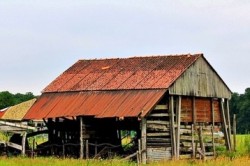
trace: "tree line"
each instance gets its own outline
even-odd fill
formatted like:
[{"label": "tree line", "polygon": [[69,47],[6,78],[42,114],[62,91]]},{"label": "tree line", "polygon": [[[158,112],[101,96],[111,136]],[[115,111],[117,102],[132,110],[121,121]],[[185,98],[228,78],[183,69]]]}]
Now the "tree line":
[{"label": "tree line", "polygon": [[32,92],[28,92],[24,94],[19,93],[13,94],[8,91],[3,91],[1,92],[0,93],[0,109],[6,108],[10,106],[12,106],[23,102],[34,98],[36,97]]},{"label": "tree line", "polygon": [[[231,119],[233,118],[233,114],[237,114],[237,133],[243,134],[248,133],[250,132],[250,88],[247,88],[244,94],[234,93],[233,92],[232,97],[230,101],[230,105]],[[32,92],[28,92],[24,94],[19,93],[13,94],[7,91],[2,91],[4,92],[0,92],[0,109],[1,109],[18,104],[25,101],[32,99],[36,97]]]},{"label": "tree line", "polygon": [[233,92],[232,97],[230,101],[230,113],[231,119],[233,118],[233,114],[236,114],[237,124],[237,133],[244,134],[246,134],[250,132],[250,88],[246,88],[244,94],[234,93]]}]

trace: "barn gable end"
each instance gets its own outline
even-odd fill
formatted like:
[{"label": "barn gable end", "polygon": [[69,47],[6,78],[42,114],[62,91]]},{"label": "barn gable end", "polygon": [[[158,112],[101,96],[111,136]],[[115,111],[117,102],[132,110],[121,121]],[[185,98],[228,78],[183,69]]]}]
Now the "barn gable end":
[{"label": "barn gable end", "polygon": [[231,92],[230,90],[224,82],[219,76],[216,72],[203,56],[200,57],[200,58],[196,60],[196,62],[191,65],[175,82],[169,87],[169,93],[175,95],[197,96],[198,97],[208,97],[225,98],[230,99],[231,97]]}]

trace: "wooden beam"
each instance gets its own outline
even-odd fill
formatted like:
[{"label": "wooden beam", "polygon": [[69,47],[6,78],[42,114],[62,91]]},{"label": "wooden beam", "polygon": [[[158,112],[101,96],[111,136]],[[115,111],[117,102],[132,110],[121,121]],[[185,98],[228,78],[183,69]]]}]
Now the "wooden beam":
[{"label": "wooden beam", "polygon": [[83,145],[84,147],[83,142],[84,142],[83,137],[83,121],[82,117],[79,117],[80,123],[80,159],[83,159]]},{"label": "wooden beam", "polygon": [[0,124],[8,126],[16,127],[22,129],[27,129],[36,131],[36,128],[34,127],[30,127],[32,126],[25,125],[21,123],[16,123],[8,122],[0,120]]},{"label": "wooden beam", "polygon": [[22,138],[22,156],[25,156],[25,152],[26,142],[26,138],[27,132],[24,132]]},{"label": "wooden beam", "polygon": [[166,121],[156,120],[147,120],[147,124],[158,124],[165,125],[169,125],[170,123]]},{"label": "wooden beam", "polygon": [[147,120],[144,118],[142,118],[141,121],[141,146],[142,150],[146,150],[141,152],[142,158],[141,156],[142,160],[142,163],[145,164],[147,163],[147,157],[146,153],[147,149],[146,151],[147,147],[146,143],[147,141],[147,129],[146,131],[147,127]]},{"label": "wooden beam", "polygon": [[[6,144],[8,146],[16,149],[22,151],[22,146],[18,144],[10,142],[6,142]],[[5,142],[1,142],[1,143],[5,143]]]},{"label": "wooden beam", "polygon": [[192,118],[194,126],[195,126],[196,122],[196,114],[195,101],[195,97],[193,97],[192,100]]},{"label": "wooden beam", "polygon": [[228,128],[226,121],[225,112],[224,108],[224,104],[222,100],[223,99],[220,99],[220,103],[221,111],[222,118],[224,131],[225,139],[226,146],[229,151],[231,151],[230,143],[229,140],[229,136],[227,128]]},{"label": "wooden beam", "polygon": [[214,109],[213,98],[211,98],[211,105],[212,119],[212,126],[211,130],[212,136],[213,152],[214,157],[216,154],[216,152],[214,142],[214,128],[215,118]]},{"label": "wooden beam", "polygon": [[168,109],[167,105],[155,105],[157,106],[153,109],[156,110],[167,110]]},{"label": "wooden beam", "polygon": [[233,117],[233,135],[234,147],[234,151],[236,151],[236,141],[237,143],[236,138],[236,114],[234,114]]},{"label": "wooden beam", "polygon": [[231,126],[230,115],[229,104],[229,100],[227,99],[225,99],[226,105],[226,113],[227,117],[226,115],[228,129],[229,139],[229,143],[231,148],[232,143],[231,140]]},{"label": "wooden beam", "polygon": [[158,132],[156,133],[147,133],[147,136],[150,137],[154,137],[165,136],[169,136],[169,133],[167,132],[160,133]]},{"label": "wooden beam", "polygon": [[202,155],[203,153],[202,157],[204,161],[205,159],[205,148],[203,140],[202,129],[200,125],[198,135],[199,137],[200,147],[202,151]]},{"label": "wooden beam", "polygon": [[170,108],[169,112],[170,110],[171,124],[171,137],[172,139],[171,138],[172,148],[172,158],[176,159],[174,158],[176,158],[176,142],[175,127],[174,112],[174,97],[172,96],[170,96],[170,102],[169,106],[170,104]]},{"label": "wooden beam", "polygon": [[177,140],[176,145],[176,158],[179,159],[180,151],[180,132],[181,116],[181,96],[178,96],[177,105],[177,114],[176,112],[177,116],[177,125],[176,140]]},{"label": "wooden beam", "polygon": [[149,117],[169,117],[169,114],[167,113],[153,113],[155,114],[150,114]]},{"label": "wooden beam", "polygon": [[192,136],[191,134],[192,138],[192,157],[194,160],[195,156],[195,145],[194,138],[195,140],[194,135],[194,124],[192,124],[191,127],[191,132]]}]

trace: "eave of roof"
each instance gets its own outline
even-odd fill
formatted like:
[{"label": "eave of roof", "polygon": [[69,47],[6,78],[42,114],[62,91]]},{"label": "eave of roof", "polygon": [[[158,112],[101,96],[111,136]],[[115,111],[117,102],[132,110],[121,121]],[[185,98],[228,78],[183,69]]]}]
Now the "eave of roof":
[{"label": "eave of roof", "polygon": [[25,115],[24,119],[37,119],[61,117],[84,116],[93,116],[97,118],[127,117],[139,117],[143,112],[143,116],[147,112],[151,110],[154,105],[159,101],[166,91],[164,88],[160,90],[133,90],[99,91],[94,91],[72,92],[48,93],[44,93]]},{"label": "eave of roof", "polygon": [[11,120],[20,121],[22,120],[24,116],[33,104],[35,103],[36,99],[33,99],[26,101],[16,105],[12,106],[7,109],[6,110],[2,116],[1,119],[7,120]]}]

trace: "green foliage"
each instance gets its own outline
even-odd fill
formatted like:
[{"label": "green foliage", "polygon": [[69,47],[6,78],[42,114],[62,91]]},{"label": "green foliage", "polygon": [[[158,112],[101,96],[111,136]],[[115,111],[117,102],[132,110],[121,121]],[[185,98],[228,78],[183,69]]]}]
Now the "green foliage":
[{"label": "green foliage", "polygon": [[7,91],[2,91],[4,92],[0,92],[0,109],[1,109],[11,106],[15,105],[28,100],[35,98],[36,97],[32,94],[34,93],[28,92],[24,94],[19,93],[15,94],[13,94]]},{"label": "green foliage", "polygon": [[233,115],[233,114],[237,114],[237,133],[244,134],[248,133],[250,129],[250,88],[247,88],[244,94],[233,93],[230,103],[231,113],[231,119]]}]

